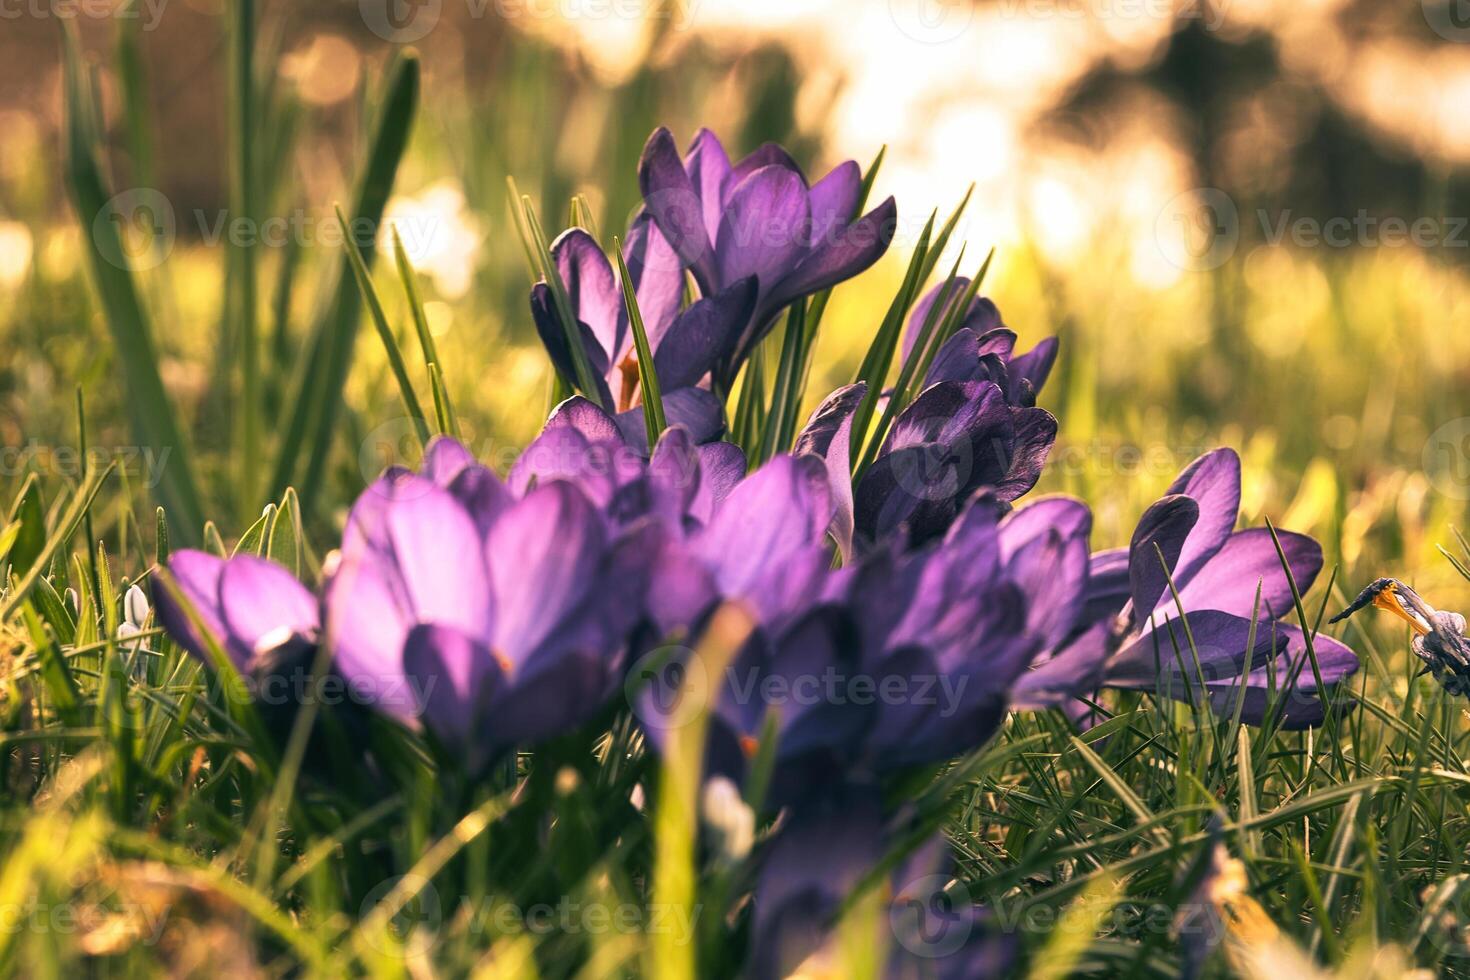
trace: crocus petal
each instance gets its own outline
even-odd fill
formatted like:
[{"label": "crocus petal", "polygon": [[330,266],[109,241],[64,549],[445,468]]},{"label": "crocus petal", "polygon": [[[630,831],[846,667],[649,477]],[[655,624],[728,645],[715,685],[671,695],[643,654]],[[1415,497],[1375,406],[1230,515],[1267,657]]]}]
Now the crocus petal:
[{"label": "crocus petal", "polygon": [[578,431],[590,442],[619,441],[621,437],[620,431],[612,416],[584,397],[578,395],[567,399],[556,406],[548,418],[544,428],[569,427]]},{"label": "crocus petal", "polygon": [[684,165],[694,189],[702,203],[702,217],[709,241],[713,243],[718,233],[720,218],[723,211],[726,189],[731,183],[732,166],[727,153],[717,136],[708,129],[701,129],[696,135],[684,160]]},{"label": "crocus petal", "polygon": [[[656,349],[662,337],[677,316],[683,303],[685,281],[683,264],[655,224],[651,215],[644,211],[633,222],[624,243],[625,260],[638,302],[638,306],[651,346]],[[619,345],[613,353],[613,360],[620,360],[631,341],[625,309],[619,309]]]},{"label": "crocus petal", "polygon": [[1065,707],[1079,697],[1097,689],[1103,683],[1109,650],[1109,629],[1107,623],[1100,621],[1069,641],[1063,649],[1052,656],[1034,663],[1018,679],[1011,689],[1011,707],[1017,710],[1041,710],[1054,707]]},{"label": "crocus petal", "polygon": [[1183,470],[1168,490],[1167,495],[1185,494],[1194,499],[1199,505],[1199,518],[1180,552],[1175,571],[1175,583],[1182,590],[1225,543],[1234,529],[1238,514],[1241,488],[1240,458],[1234,450],[1226,448],[1213,451],[1198,458]]},{"label": "crocus petal", "polygon": [[804,549],[820,545],[831,520],[832,513],[825,469],[821,461],[811,457],[778,456],[741,482],[725,501],[697,542],[697,552],[713,570],[723,595],[737,598],[749,595],[788,560],[792,560]]},{"label": "crocus petal", "polygon": [[665,128],[659,128],[650,137],[639,164],[639,183],[645,207],[670,245],[685,265],[691,268],[702,290],[708,293],[713,285],[713,239],[706,231],[704,221],[704,204],[680,158],[672,134]]},{"label": "crocus petal", "polygon": [[509,487],[514,494],[523,496],[535,485],[543,485],[555,481],[565,481],[576,485],[599,505],[606,505],[612,498],[617,485],[614,475],[614,452],[621,442],[591,442],[577,427],[549,425],[522,453],[513,466],[508,478]]},{"label": "crocus petal", "polygon": [[[1201,684],[1236,677],[1244,670],[1251,670],[1275,653],[1287,640],[1268,629],[1254,628],[1250,620],[1211,610],[1186,613],[1184,624],[1176,617],[1160,623],[1154,629],[1147,629],[1110,659],[1106,667],[1107,686],[1151,690],[1162,687],[1167,695],[1183,699],[1187,687],[1199,692]],[[1253,634],[1256,646],[1246,650]]]},{"label": "crocus petal", "polygon": [[[1217,609],[1248,618],[1252,616],[1259,585],[1261,606],[1257,615],[1262,621],[1286,616],[1292,608],[1293,596],[1269,529],[1255,528],[1234,533],[1217,552],[1180,591],[1185,609]],[[1280,544],[1300,593],[1308,592],[1322,566],[1323,558],[1321,547],[1309,536],[1278,530]]]},{"label": "crocus petal", "polygon": [[318,600],[291,573],[276,563],[250,555],[237,555],[224,564],[219,575],[219,609],[232,640],[257,655],[296,636],[315,638],[320,625]]},{"label": "crocus petal", "polygon": [[466,467],[477,465],[475,458],[464,445],[452,438],[442,435],[432,438],[425,451],[421,469],[422,473],[439,486],[448,487]]},{"label": "crocus petal", "polygon": [[[531,308],[534,325],[551,361],[563,378],[572,383],[577,381],[575,365],[563,326],[550,289],[543,283],[536,283],[531,290]],[[608,357],[589,326],[585,322],[577,321],[584,350],[587,354],[589,365],[599,390],[598,394],[604,404],[612,404],[612,397],[605,378],[609,370]]]},{"label": "crocus petal", "polygon": [[394,555],[408,603],[419,623],[434,623],[454,627],[473,636],[488,635],[493,614],[489,584],[480,536],[466,508],[449,493],[416,476],[404,482],[387,511],[386,518]]},{"label": "crocus petal", "polygon": [[695,385],[708,373],[719,358],[730,353],[754,309],[757,292],[757,279],[747,276],[713,297],[699,300],[675,319],[654,351],[654,364],[661,390],[671,390]]},{"label": "crocus petal", "polygon": [[749,176],[759,170],[769,167],[774,167],[794,173],[801,178],[804,188],[806,183],[803,171],[786,150],[777,143],[767,141],[733,166],[729,186],[732,189]]},{"label": "crocus petal", "polygon": [[699,446],[700,476],[698,492],[689,507],[689,515],[706,525],[737,484],[745,477],[748,465],[744,452],[736,444],[725,442],[711,442]]},{"label": "crocus petal", "polygon": [[659,439],[648,465],[648,484],[652,492],[651,509],[667,523],[677,527],[699,491],[701,480],[700,456],[687,430],[679,425],[666,430]]},{"label": "crocus petal", "polygon": [[502,513],[515,502],[509,489],[491,469],[477,464],[468,467],[461,471],[448,486],[449,491],[468,511],[482,536],[487,533]]},{"label": "crocus petal", "polygon": [[1031,490],[1037,483],[1056,438],[1058,428],[1057,419],[1044,410],[1033,408],[1013,409],[1015,444],[1008,461],[1009,465],[1005,478],[994,484],[996,495],[1002,500],[1013,501]]},{"label": "crocus petal", "polygon": [[1080,618],[1079,626],[1087,626],[1105,619],[1112,619],[1122,612],[1130,597],[1129,562],[1129,548],[1117,548],[1094,553],[1090,561],[1086,603]]},{"label": "crocus petal", "polygon": [[[224,564],[223,559],[205,552],[189,549],[181,549],[170,556],[167,568],[168,574],[203,626],[239,669],[244,670],[250,652],[248,647],[231,643],[224,625],[219,593],[219,583]],[[207,643],[194,627],[189,617],[168,588],[158,584],[153,590],[153,600],[158,621],[175,641],[197,657],[208,661]]]},{"label": "crocus petal", "polygon": [[1088,541],[1091,525],[1091,514],[1081,501],[1065,498],[1053,498],[1037,502],[1013,514],[1001,525],[1000,538],[1003,560],[1012,579],[1027,597],[1027,628],[1033,635],[1042,636],[1046,649],[1056,649],[1071,632],[1085,601],[1089,559]]},{"label": "crocus petal", "polygon": [[797,439],[793,451],[795,455],[812,454],[822,459],[826,468],[833,501],[834,513],[831,531],[845,562],[851,558],[854,532],[854,507],[850,458],[851,430],[855,413],[867,390],[866,383],[860,382],[836,390],[815,409]]},{"label": "crocus petal", "polygon": [[780,280],[804,252],[804,242],[810,231],[811,215],[806,186],[799,173],[779,166],[769,166],[753,172],[732,190],[727,201],[715,246],[718,282],[731,283],[752,275],[757,277],[764,292]]},{"label": "crocus petal", "polygon": [[[902,340],[902,356],[905,361],[910,357],[917,341],[932,313],[937,324],[942,323],[969,287],[971,281],[966,277],[957,276],[952,280],[946,280],[935,285],[915,304],[910,314]],[[944,307],[935,313],[935,308],[941,297],[945,298]]]},{"label": "crocus petal", "polygon": [[1023,379],[1030,384],[1033,393],[1039,394],[1050,374],[1058,354],[1059,342],[1057,338],[1051,337],[1042,340],[1029,352],[1011,357],[1009,368],[1013,376]]},{"label": "crocus petal", "polygon": [[[368,686],[371,691],[387,691],[402,674],[402,649],[408,633],[417,620],[409,605],[400,580],[392,566],[392,556],[370,548],[344,549],[340,560],[329,576],[324,590],[325,629],[334,656],[334,668],[350,682]],[[413,713],[401,704],[386,706],[390,714],[409,721]]]},{"label": "crocus petal", "polygon": [[[725,430],[723,409],[717,398],[705,388],[686,387],[662,392],[665,418],[670,426],[679,425],[687,429],[696,443],[706,443],[718,438]],[[628,447],[641,455],[647,453],[647,430],[641,406],[618,415],[617,422],[620,432]]]},{"label": "crocus petal", "polygon": [[[477,722],[485,719],[486,707],[506,681],[492,653],[483,642],[450,627],[422,623],[412,629],[405,640],[403,652],[403,671],[418,702],[411,709],[446,747],[459,752],[470,751]],[[378,704],[390,713],[402,718],[403,710],[390,710],[390,705]]]},{"label": "crocus petal", "polygon": [[978,337],[971,331],[962,328],[949,338],[937,352],[924,379],[925,387],[946,381],[971,382],[982,380]]},{"label": "crocus petal", "polygon": [[809,196],[812,220],[810,235],[810,248],[820,247],[854,219],[862,182],[861,168],[853,161],[845,161],[810,188]]},{"label": "crocus petal", "polygon": [[1162,498],[1145,511],[1134,533],[1129,550],[1129,571],[1130,591],[1134,615],[1142,624],[1166,596],[1170,575],[1178,566],[1179,555],[1199,516],[1199,503],[1192,497],[1177,495]]},{"label": "crocus petal", "polygon": [[[1352,650],[1333,638],[1318,634],[1312,642],[1318,668],[1315,673],[1306,650],[1305,637],[1300,629],[1283,624],[1273,624],[1277,634],[1286,636],[1287,647],[1276,659],[1276,664],[1256,668],[1246,678],[1241,718],[1245,724],[1259,726],[1274,717],[1285,730],[1299,730],[1321,724],[1325,719],[1324,699],[1317,686],[1317,673],[1321,674],[1322,684],[1329,688],[1346,680],[1359,668],[1359,659]],[[1217,714],[1223,717],[1233,717],[1236,699],[1242,694],[1239,678],[1209,684],[1210,695]],[[1335,702],[1341,707],[1350,706],[1351,699],[1338,694]],[[1329,695],[1326,699],[1330,704],[1334,699]]]},{"label": "crocus petal", "polygon": [[859,274],[874,264],[886,251],[897,230],[897,210],[893,198],[889,198],[867,214],[810,251],[793,272],[783,279],[762,302],[762,309],[778,310],[798,298],[827,288]]},{"label": "crocus petal", "polygon": [[591,585],[606,538],[602,519],[584,494],[573,485],[559,481],[539,485],[497,522],[484,546],[496,606],[495,649],[518,665],[575,605],[583,600]]},{"label": "crocus petal", "polygon": [[[588,326],[602,352],[601,362],[605,365],[621,350],[624,338],[620,334],[624,310],[619,284],[606,255],[590,234],[580,228],[572,228],[562,233],[553,243],[550,251],[571,303],[574,315]],[[596,360],[590,350],[588,358]]]}]

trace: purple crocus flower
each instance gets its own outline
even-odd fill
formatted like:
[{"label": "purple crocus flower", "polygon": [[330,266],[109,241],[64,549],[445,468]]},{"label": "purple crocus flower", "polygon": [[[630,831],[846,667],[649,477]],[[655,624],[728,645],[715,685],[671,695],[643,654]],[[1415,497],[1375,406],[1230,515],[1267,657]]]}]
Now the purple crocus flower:
[{"label": "purple crocus flower", "polygon": [[980,746],[996,731],[1008,708],[1011,687],[1041,647],[1051,583],[1028,581],[1034,591],[1025,591],[1004,562],[997,524],[1000,504],[985,494],[973,501],[943,540],[906,555],[894,547],[884,548],[834,576],[828,595],[840,595],[858,627],[862,673],[875,681],[875,714],[863,738],[863,762],[880,772],[945,760]]},{"label": "purple crocus flower", "polygon": [[560,734],[588,720],[607,700],[618,679],[627,637],[639,618],[653,543],[649,525],[620,535],[577,485],[553,479],[512,500],[494,492],[495,506],[479,509],[470,485],[485,478],[472,464],[451,475],[448,489],[435,480],[455,452],[447,444],[436,453],[426,475],[389,472],[365,492],[352,512],[340,555],[331,563],[325,593],[325,633],[338,671],[383,712],[411,726],[423,727],[474,770],[504,750]]},{"label": "purple crocus flower", "polygon": [[[941,378],[924,389],[896,418],[877,456],[855,485],[847,474],[851,419],[867,390],[862,381],[836,390],[814,412],[795,444],[798,452],[811,452],[826,458],[837,503],[833,532],[844,555],[890,538],[915,546],[943,536],[974,491],[985,486],[1001,502],[1011,503],[1035,486],[1055,438],[1058,423],[1045,409],[1012,405],[1005,389],[994,381]],[[934,368],[950,370],[949,360],[935,363]],[[966,339],[962,332],[950,344]]]},{"label": "purple crocus flower", "polygon": [[[1015,354],[1016,334],[1004,325],[999,310],[989,298],[976,296],[959,320],[958,325],[937,351],[925,375],[924,388],[945,381],[992,382],[1002,390],[1008,404],[1017,407],[1033,406],[1054,365],[1059,347],[1057,337],[1045,338],[1025,354]],[[916,304],[907,325],[902,351],[905,362],[914,355],[914,348],[932,314],[938,329],[970,287],[970,279],[956,276],[952,283],[939,283]],[[945,305],[939,312],[934,309],[942,297]]]},{"label": "purple crocus flower", "polygon": [[[1286,620],[1294,615],[1292,592],[1268,529],[1235,530],[1240,496],[1240,460],[1233,450],[1221,448],[1192,462],[1142,517],[1129,547],[1091,555],[1085,579],[1078,576],[1076,558],[1091,528],[1082,505],[1072,501],[1041,501],[1012,515],[1002,529],[1002,538],[1013,555],[1034,548],[1039,535],[1059,535],[1069,556],[1067,609],[1076,613],[1064,637],[1054,641],[1015,687],[1015,707],[1068,706],[1074,698],[1103,687],[1149,690],[1184,699],[1202,684],[1218,714],[1232,715],[1239,695],[1242,720],[1256,726],[1266,721],[1274,681],[1280,722],[1289,729],[1320,724],[1324,717],[1321,693],[1308,658],[1306,634]],[[1308,536],[1282,531],[1277,534],[1296,585],[1305,594],[1322,568],[1322,549]],[[1323,685],[1332,686],[1356,671],[1359,661],[1348,646],[1319,634],[1311,639]],[[1170,580],[1180,596],[1177,606],[1169,586]]]},{"label": "purple crocus flower", "polygon": [[630,444],[617,420],[581,396],[574,396],[555,408],[539,436],[525,449],[509,473],[506,491],[517,497],[533,486],[558,478],[575,484],[620,527],[649,516],[679,532],[708,523],[716,507],[746,473],[746,459],[740,448],[724,441],[696,445],[696,438],[683,426],[673,425],[662,434],[649,459],[639,446]]},{"label": "purple crocus flower", "polygon": [[[729,354],[755,306],[756,286],[753,276],[739,280],[681,310],[685,278],[679,260],[647,214],[635,220],[623,249],[650,345],[668,422],[685,426],[699,443],[711,441],[724,429],[723,409],[713,394],[700,385],[720,357]],[[627,442],[647,453],[638,363],[619,277],[594,239],[584,230],[575,227],[560,235],[550,249],[581,330],[582,344],[598,384],[600,401],[617,413],[617,422]],[[543,282],[532,287],[531,308],[540,337],[563,378],[575,378],[573,360],[550,288]]]},{"label": "purple crocus flower", "polygon": [[[847,901],[901,837],[902,821],[886,817],[877,793],[869,787],[850,787],[793,814],[765,852],[754,890],[749,975],[756,978],[785,977],[795,972],[834,975],[841,962],[835,928]],[[971,900],[966,888],[954,882],[947,842],[937,834],[896,866],[888,877],[887,890],[891,897],[878,915],[873,940],[883,966],[881,976],[895,980],[958,980],[1009,975],[1020,953],[1016,937],[1002,933]]]},{"label": "purple crocus flower", "polygon": [[158,621],[181,646],[200,659],[209,662],[208,643],[214,641],[243,676],[251,676],[283,658],[292,659],[316,647],[320,630],[318,599],[288,571],[276,563],[248,554],[225,559],[198,550],[182,550],[172,553],[166,568],[183,599],[192,607],[210,638],[201,635],[170,589],[154,588],[154,599]]},{"label": "purple crocus flower", "polygon": [[741,365],[770,329],[777,314],[791,303],[856,275],[874,264],[888,248],[896,229],[896,207],[892,197],[854,221],[863,179],[856,162],[845,162],[811,186],[802,171],[782,147],[769,143],[734,165],[717,137],[707,129],[699,131],[682,161],[671,132],[661,127],[647,141],[638,173],[646,210],[684,265],[690,269],[703,296],[715,297],[745,278],[755,276],[759,287],[754,309],[731,347],[721,353],[713,374],[717,391],[728,391]]},{"label": "purple crocus flower", "polygon": [[[769,793],[775,806],[807,792],[814,782],[829,781],[871,714],[866,708],[828,694],[832,678],[851,677],[858,669],[852,621],[840,604],[822,599],[832,559],[824,542],[832,514],[822,463],[812,457],[777,456],[737,485],[705,524],[682,536],[666,536],[649,589],[649,610],[661,633],[684,637],[681,642],[696,648],[710,614],[721,602],[736,602],[748,611],[756,625],[720,678],[708,678],[711,694],[706,769],[740,783],[771,714],[777,726],[776,769]],[[654,746],[662,747],[670,730],[682,723],[676,696],[689,658],[684,656],[647,676],[635,708]]]}]

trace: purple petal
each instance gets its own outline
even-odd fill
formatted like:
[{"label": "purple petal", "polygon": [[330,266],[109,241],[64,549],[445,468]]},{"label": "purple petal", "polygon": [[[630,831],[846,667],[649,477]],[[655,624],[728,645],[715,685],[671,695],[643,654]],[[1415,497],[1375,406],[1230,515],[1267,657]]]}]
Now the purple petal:
[{"label": "purple petal", "polygon": [[1168,490],[1167,495],[1185,494],[1194,499],[1199,505],[1199,519],[1180,552],[1175,571],[1175,583],[1182,590],[1229,538],[1236,524],[1240,499],[1241,473],[1240,459],[1234,450],[1226,448],[1213,451],[1198,458],[1183,470]]},{"label": "purple petal", "polygon": [[[1283,624],[1274,624],[1276,635],[1286,637],[1288,647],[1275,659],[1274,674],[1271,665],[1256,668],[1247,676],[1240,719],[1246,724],[1260,727],[1271,714],[1287,730],[1298,730],[1319,725],[1325,720],[1324,700],[1319,691],[1316,677],[1306,651],[1305,638],[1300,629]],[[1359,660],[1352,650],[1333,638],[1319,634],[1312,641],[1323,684],[1329,687],[1344,681],[1359,668]],[[1241,686],[1237,678],[1208,685],[1217,715],[1232,717]],[[1337,703],[1342,706],[1351,702],[1339,697]],[[1259,629],[1266,630],[1269,624],[1262,624]]]},{"label": "purple petal", "polygon": [[1009,576],[1027,597],[1027,627],[1029,632],[1043,638],[1045,650],[1056,649],[1073,630],[1085,602],[1089,560],[1088,542],[1091,526],[1091,513],[1081,501],[1065,498],[1053,498],[1040,501],[1012,514],[1001,526],[1000,537],[1002,554]]},{"label": "purple petal", "polygon": [[[703,444],[716,439],[726,430],[723,409],[717,398],[705,388],[687,387],[663,392],[663,399],[666,421],[670,426],[679,425],[687,429],[696,443]],[[646,444],[646,429],[636,438],[630,437],[627,412],[619,416],[620,426],[631,447],[641,450]],[[641,406],[638,417],[641,425]]]},{"label": "purple petal", "polygon": [[697,301],[673,322],[654,351],[654,364],[661,390],[672,390],[695,385],[709,372],[718,359],[729,354],[754,309],[757,292],[757,281],[753,276],[740,280],[714,297]]},{"label": "purple petal", "polygon": [[681,527],[683,515],[688,511],[699,491],[701,480],[700,456],[697,448],[687,430],[678,425],[666,430],[659,439],[648,465],[648,484],[651,490],[651,509],[667,524],[676,528]]},{"label": "purple petal", "polygon": [[1039,394],[1048,379],[1058,354],[1059,342],[1057,337],[1050,337],[1041,341],[1028,353],[1011,357],[1009,368],[1013,376],[1024,380],[1030,384],[1033,393]]},{"label": "purple petal", "polygon": [[[324,594],[326,633],[336,668],[348,681],[373,691],[386,692],[402,677],[402,649],[408,633],[416,621],[390,556],[371,548],[344,548],[341,559],[328,578]],[[399,703],[391,714],[406,721],[412,718],[411,705]]]},{"label": "purple petal", "polygon": [[[198,550],[185,549],[174,552],[169,559],[167,570],[177,588],[208,632],[240,671],[244,670],[249,659],[250,649],[238,643],[232,643],[224,625],[220,601],[219,584],[225,561],[215,556]],[[195,628],[182,605],[176,601],[170,589],[160,585],[153,588],[153,597],[158,621],[176,642],[200,659],[208,661],[207,643]]]},{"label": "purple petal", "polygon": [[1145,512],[1135,530],[1129,549],[1129,570],[1130,592],[1134,615],[1138,623],[1146,624],[1151,613],[1166,600],[1170,573],[1177,569],[1180,552],[1199,518],[1200,510],[1198,502],[1191,497],[1178,495],[1161,498]]},{"label": "purple petal", "polygon": [[925,388],[946,381],[975,382],[983,379],[980,362],[979,341],[973,332],[967,329],[961,329],[948,339],[938,351],[924,379]]},{"label": "purple petal", "polygon": [[798,176],[805,188],[806,180],[800,167],[784,148],[773,142],[766,142],[733,166],[729,187],[733,188],[746,178],[757,171],[769,167],[774,167],[788,171]]},{"label": "purple petal", "polygon": [[515,496],[525,496],[534,485],[545,485],[557,481],[564,481],[574,484],[602,507],[609,503],[619,482],[614,475],[614,444],[610,442],[595,443],[588,440],[581,430],[568,426],[549,426],[523,452],[511,469],[508,479],[510,489]]},{"label": "purple petal", "polygon": [[781,281],[761,304],[763,309],[778,310],[798,298],[829,287],[859,274],[874,264],[886,251],[897,230],[897,212],[894,200],[890,197],[872,211],[834,235],[829,235],[830,240],[811,250],[792,273]]},{"label": "purple petal", "polygon": [[[505,678],[491,651],[479,640],[449,627],[426,624],[413,627],[405,640],[403,652],[403,671],[422,701],[410,709],[449,749],[463,753],[471,752],[477,727],[488,720],[485,708],[505,683]],[[378,706],[392,715],[404,717],[403,707],[379,702]]]},{"label": "purple petal", "polygon": [[1056,438],[1058,426],[1056,419],[1045,410],[1033,408],[1013,409],[1015,443],[1008,461],[1009,467],[1005,478],[994,485],[997,496],[1002,500],[1013,501],[1031,490],[1037,483]]},{"label": "purple petal", "polygon": [[748,464],[744,452],[736,445],[726,442],[711,442],[699,446],[700,476],[698,492],[689,509],[689,515],[706,525],[734,488],[746,475]]},{"label": "purple petal", "polygon": [[434,437],[426,448],[421,469],[426,476],[439,486],[448,487],[464,468],[477,465],[475,458],[465,446],[456,440],[447,436],[440,435]]},{"label": "purple petal", "polygon": [[732,166],[726,151],[716,135],[708,129],[701,129],[696,135],[684,160],[684,167],[702,204],[702,219],[710,243],[716,239],[724,206],[726,188],[731,185]]},{"label": "purple petal", "polygon": [[223,564],[218,580],[220,612],[232,641],[256,655],[283,644],[293,636],[315,639],[320,625],[318,600],[291,573],[276,563],[250,555],[237,555]]},{"label": "purple petal", "polygon": [[[1250,670],[1274,654],[1286,641],[1269,629],[1253,628],[1250,620],[1213,610],[1202,610],[1186,614],[1187,630],[1178,618],[1170,618],[1153,629],[1148,629],[1109,660],[1106,670],[1107,686],[1152,690],[1162,686],[1170,696],[1185,698],[1186,683],[1198,694],[1201,680],[1207,683],[1238,677],[1242,670]],[[1254,649],[1246,650],[1253,632],[1255,641]]]},{"label": "purple petal", "polygon": [[851,432],[854,415],[867,389],[866,383],[861,382],[835,390],[815,409],[796,441],[793,453],[798,456],[811,454],[823,459],[833,500],[834,514],[831,531],[845,563],[852,556],[854,526],[854,508],[850,456]]},{"label": "purple petal", "polygon": [[715,246],[718,282],[727,284],[755,275],[764,292],[781,279],[804,253],[812,219],[806,186],[799,173],[776,166],[768,166],[753,172],[733,189],[726,203]]},{"label": "purple petal", "polygon": [[935,314],[937,324],[942,324],[943,319],[947,316],[969,287],[971,281],[965,277],[956,276],[952,282],[948,280],[936,284],[917,302],[911,311],[902,341],[902,358],[907,361],[930,315],[942,296],[947,296],[943,309]]},{"label": "purple petal", "polygon": [[577,430],[590,442],[621,441],[620,431],[612,416],[584,397],[578,395],[570,398],[557,405],[548,418],[544,429],[567,427]]},{"label": "purple petal", "polygon": [[863,178],[860,168],[854,161],[845,161],[810,188],[809,195],[812,219],[810,242],[812,248],[820,247],[854,219]]},{"label": "purple petal", "polygon": [[696,543],[696,551],[714,572],[722,594],[737,598],[749,595],[803,550],[820,545],[833,516],[825,469],[821,461],[810,457],[777,456],[739,484],[731,493]]},{"label": "purple petal", "polygon": [[494,616],[482,540],[472,518],[462,504],[446,491],[418,478],[402,483],[386,514],[389,536],[407,602],[417,622],[449,625],[473,636],[488,636]]},{"label": "purple petal", "polygon": [[[682,308],[685,284],[684,265],[645,210],[633,222],[624,243],[625,260],[651,346],[656,350],[660,340]],[[619,309],[621,344],[612,354],[613,360],[621,360],[625,353],[624,348],[631,343],[631,332],[627,330],[626,310]]]},{"label": "purple petal", "polygon": [[1104,681],[1104,672],[1109,650],[1109,624],[1100,621],[1072,640],[1061,650],[1050,657],[1036,662],[1019,677],[1011,692],[1011,706],[1018,710],[1041,710],[1053,707],[1065,707],[1076,698],[1096,690]]},{"label": "purple petal", "polygon": [[[537,283],[532,288],[530,305],[537,332],[553,364],[562,377],[570,383],[575,383],[577,378],[574,362],[563,325],[556,308],[552,292],[544,283]],[[605,380],[609,370],[607,355],[586,322],[577,321],[591,370],[599,389],[598,394],[605,404],[611,404],[611,395]]]},{"label": "purple petal", "polygon": [[606,537],[601,517],[581,491],[563,481],[539,485],[497,522],[484,546],[493,593],[496,599],[495,648],[517,665],[542,642],[562,617],[585,598],[595,575]]},{"label": "purple petal", "polygon": [[481,535],[485,535],[504,511],[514,503],[514,498],[509,489],[491,469],[477,464],[463,469],[448,486],[449,491],[468,511]]},{"label": "purple petal", "polygon": [[[574,316],[587,325],[602,351],[601,361],[604,365],[616,358],[626,340],[621,331],[626,329],[621,291],[609,260],[595,240],[582,228],[572,228],[562,233],[551,246],[551,254],[570,299]],[[589,349],[589,359],[598,360],[594,352]]]},{"label": "purple petal", "polygon": [[[1261,604],[1258,619],[1269,620],[1288,615],[1293,605],[1292,591],[1268,529],[1257,528],[1235,532],[1179,593],[1186,609],[1217,609],[1248,618],[1252,617],[1258,585]],[[1315,540],[1305,535],[1278,531],[1280,543],[1300,592],[1306,594],[1323,565],[1322,550]]]},{"label": "purple petal", "polygon": [[709,292],[714,282],[714,248],[704,223],[704,204],[679,156],[673,137],[666,128],[659,128],[651,136],[644,149],[639,167],[639,183],[645,206],[665,238],[684,264],[694,272],[702,291]]}]

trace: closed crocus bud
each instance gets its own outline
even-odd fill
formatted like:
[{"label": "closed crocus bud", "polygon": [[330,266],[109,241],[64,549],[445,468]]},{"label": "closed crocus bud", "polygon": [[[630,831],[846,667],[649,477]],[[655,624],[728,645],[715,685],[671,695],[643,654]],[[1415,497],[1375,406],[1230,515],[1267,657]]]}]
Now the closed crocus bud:
[{"label": "closed crocus bud", "polygon": [[710,830],[722,863],[732,864],[744,859],[750,852],[754,840],[755,814],[745,802],[734,782],[723,776],[716,776],[705,783],[701,808],[706,827]]},{"label": "closed crocus bud", "polygon": [[150,612],[150,607],[147,597],[141,589],[135,584],[128,588],[124,598],[123,609],[126,623],[140,629],[145,623]]}]

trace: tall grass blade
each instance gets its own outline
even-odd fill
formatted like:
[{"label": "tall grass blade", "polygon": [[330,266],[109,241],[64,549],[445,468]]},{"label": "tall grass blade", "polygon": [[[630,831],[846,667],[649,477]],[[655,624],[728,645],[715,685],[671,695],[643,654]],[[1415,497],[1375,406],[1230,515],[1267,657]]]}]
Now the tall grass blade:
[{"label": "tall grass blade", "polygon": [[[312,511],[318,506],[316,497],[334,436],[352,356],[360,310],[360,292],[354,280],[350,258],[343,258],[329,305],[313,325],[305,356],[290,399],[291,411],[276,458],[269,496],[277,499],[292,482],[303,454],[307,457],[305,475],[298,485],[305,510]],[[376,233],[407,144],[416,112],[421,68],[416,54],[410,51],[401,56],[392,68],[355,198],[351,230],[365,229],[369,233],[357,236],[365,265],[370,266],[376,250]]]},{"label": "tall grass blade", "polygon": [[633,334],[639,368],[641,398],[650,453],[667,426],[661,391],[655,368],[653,355],[639,307],[635,289],[624,259],[621,242],[615,235],[613,245],[624,303]]},{"label": "tall grass blade", "polygon": [[[204,518],[192,467],[191,453],[158,373],[158,358],[148,317],[130,267],[120,228],[140,217],[156,221],[163,217],[150,211],[150,202],[115,198],[105,178],[97,152],[99,137],[95,125],[96,113],[72,22],[64,21],[66,132],[66,180],[75,212],[82,225],[84,249],[127,386],[127,403],[138,442],[169,462],[162,470],[157,490],[160,501],[184,523],[183,539],[190,542]],[[120,209],[127,202],[135,205],[133,213],[123,214]]]}]

